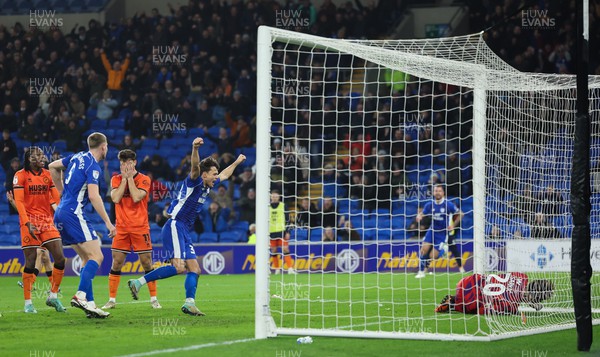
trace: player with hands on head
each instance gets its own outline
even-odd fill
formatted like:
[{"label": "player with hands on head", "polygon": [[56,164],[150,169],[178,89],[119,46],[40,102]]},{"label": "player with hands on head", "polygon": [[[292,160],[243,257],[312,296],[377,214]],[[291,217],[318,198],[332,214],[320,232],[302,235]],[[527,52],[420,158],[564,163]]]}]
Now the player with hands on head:
[{"label": "player with hands on head", "polygon": [[150,282],[171,277],[180,274],[187,273],[184,286],[186,298],[184,304],[181,309],[183,313],[195,316],[205,316],[196,306],[195,301],[198,279],[200,270],[192,242],[193,226],[198,214],[209,195],[210,191],[217,185],[231,177],[236,167],[245,161],[246,157],[241,155],[229,166],[219,173],[219,164],[214,158],[208,157],[200,161],[198,150],[204,142],[202,138],[195,138],[192,144],[191,167],[189,175],[184,179],[177,197],[171,203],[167,212],[169,218],[163,227],[161,234],[163,241],[163,246],[172,264],[158,268],[140,278],[129,280],[128,285],[134,299],[137,300],[141,286]]},{"label": "player with hands on head", "polygon": [[[127,255],[132,249],[138,256],[146,274],[152,272],[152,248],[148,218],[148,192],[150,191],[151,181],[149,177],[136,171],[136,152],[125,148],[118,153],[121,174],[113,176],[111,180],[111,198],[115,205],[116,219],[116,234],[112,242],[112,264],[109,276],[109,300],[101,309],[112,309],[116,307],[116,297],[121,275],[121,270]],[[161,308],[156,296],[156,282],[150,282],[148,286],[150,294],[151,306],[156,309]]]}]

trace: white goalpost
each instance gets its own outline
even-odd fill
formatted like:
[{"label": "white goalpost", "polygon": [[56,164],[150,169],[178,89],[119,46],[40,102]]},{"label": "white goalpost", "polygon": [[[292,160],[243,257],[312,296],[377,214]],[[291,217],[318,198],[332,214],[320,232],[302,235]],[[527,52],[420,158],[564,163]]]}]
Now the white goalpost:
[{"label": "white goalpost", "polygon": [[[258,30],[257,104],[256,269],[255,338],[296,335],[477,341],[487,341],[575,327],[570,276],[570,238],[573,223],[569,211],[569,190],[575,111],[575,76],[521,73],[502,61],[486,44],[482,33],[448,38],[412,40],[342,40],[325,38],[262,26]],[[522,302],[516,311],[500,311],[488,298],[499,293],[489,281],[483,294],[474,298],[482,309],[480,314],[433,312],[446,294],[455,294],[458,281],[473,274],[508,282],[519,273],[527,275],[521,282],[547,281],[541,305]],[[447,238],[452,249],[439,257],[421,256],[420,249],[430,221],[416,221],[417,213],[434,200],[433,193],[436,185],[442,186],[446,200],[463,212],[460,224]],[[270,252],[270,194],[277,191],[285,208],[290,255]],[[592,238],[600,238],[600,211],[600,136],[592,142]],[[590,76],[590,107],[594,133],[598,133],[600,102],[600,77]],[[600,323],[600,275],[592,275],[592,303],[594,323]],[[420,280],[414,276],[423,266],[431,273]],[[592,254],[592,266],[600,269],[600,254]],[[592,251],[600,251],[600,241],[592,240]]]}]

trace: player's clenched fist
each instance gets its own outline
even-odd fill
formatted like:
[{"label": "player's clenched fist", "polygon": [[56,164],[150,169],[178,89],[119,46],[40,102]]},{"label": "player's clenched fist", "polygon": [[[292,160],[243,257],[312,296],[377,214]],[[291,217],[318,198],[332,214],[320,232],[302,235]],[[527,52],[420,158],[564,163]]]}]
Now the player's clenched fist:
[{"label": "player's clenched fist", "polygon": [[204,144],[204,142],[202,138],[198,138],[194,139],[193,143],[193,147],[195,148],[199,148],[200,146]]},{"label": "player's clenched fist", "polygon": [[239,163],[237,164],[242,163],[246,160],[246,156],[242,154],[240,154],[237,159],[236,161]]}]

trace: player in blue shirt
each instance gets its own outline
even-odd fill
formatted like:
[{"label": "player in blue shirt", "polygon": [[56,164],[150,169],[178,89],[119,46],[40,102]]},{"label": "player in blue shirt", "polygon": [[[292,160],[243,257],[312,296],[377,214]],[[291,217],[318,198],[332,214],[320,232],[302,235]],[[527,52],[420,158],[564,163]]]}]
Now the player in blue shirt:
[{"label": "player in blue shirt", "polygon": [[[419,223],[425,215],[432,215],[432,223],[423,240],[420,253],[420,260],[419,271],[415,278],[422,278],[426,276],[426,272],[430,257],[433,259],[437,259],[441,245],[449,243],[452,247],[452,252],[457,259],[461,257],[451,242],[447,240],[448,234],[453,234],[454,228],[460,221],[463,215],[462,213],[453,203],[446,200],[444,188],[442,185],[436,185],[433,192],[434,200],[425,204],[422,212],[418,214],[416,219]],[[461,272],[463,272],[462,266],[460,266]]]},{"label": "player in blue shirt", "polygon": [[191,232],[193,232],[193,225],[211,189],[231,176],[238,165],[245,161],[245,155],[239,155],[235,162],[226,168],[219,174],[219,164],[211,156],[200,161],[198,151],[203,142],[203,138],[196,138],[193,142],[193,146],[191,158],[191,171],[189,175],[183,182],[177,197],[171,204],[167,212],[169,217],[162,230],[163,247],[170,259],[171,265],[158,268],[138,279],[129,280],[128,285],[135,300],[137,300],[139,291],[143,285],[155,280],[168,278],[187,271],[185,282],[186,300],[181,309],[184,313],[196,316],[205,316],[195,305],[195,296],[200,269],[192,243]]},{"label": "player in blue shirt", "polygon": [[[80,152],[52,162],[49,166],[53,182],[62,196],[60,203],[55,211],[54,220],[56,225],[60,231],[64,245],[71,245],[82,260],[84,266],[80,274],[80,281],[78,290],[71,300],[71,306],[82,309],[89,318],[107,318],[110,314],[96,307],[93,296],[92,281],[103,260],[103,256],[97,234],[84,214],[84,207],[90,202],[105,224],[110,237],[114,237],[116,231],[106,212],[102,198],[99,192],[99,179],[103,173],[98,162],[105,159],[108,151],[106,135],[96,132],[88,135],[87,141],[89,152]],[[63,185],[63,171],[64,173],[64,188]]]}]

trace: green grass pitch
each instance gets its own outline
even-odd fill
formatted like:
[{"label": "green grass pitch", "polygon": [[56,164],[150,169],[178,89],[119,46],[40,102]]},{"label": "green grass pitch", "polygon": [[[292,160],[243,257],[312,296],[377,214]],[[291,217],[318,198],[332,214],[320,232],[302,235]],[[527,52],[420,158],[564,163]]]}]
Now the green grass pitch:
[{"label": "green grass pitch", "polygon": [[[149,305],[147,288],[143,290],[139,301],[133,302],[126,286],[127,276],[123,276],[117,300],[119,304],[107,320],[86,319],[82,311],[68,307],[67,313],[61,314],[45,306],[46,276],[39,276],[33,296],[34,304],[38,310],[37,314],[23,314],[22,289],[17,286],[18,277],[0,277],[0,356],[120,356],[125,355],[220,356],[271,356],[275,357],[306,356],[482,356],[555,356],[600,355],[600,344],[593,345],[590,355],[576,352],[576,332],[570,330],[490,342],[455,342],[334,338],[314,337],[314,344],[298,345],[294,336],[284,336],[263,340],[252,340],[254,333],[254,277],[250,275],[213,276],[201,275],[198,288],[198,305],[207,317],[194,317],[182,314],[180,310],[183,300],[183,275],[158,282],[158,293],[163,309],[154,311]],[[292,294],[307,294],[295,297],[307,297],[315,302],[297,306],[296,324],[301,325],[307,323],[309,308],[311,313],[311,326],[319,327],[334,323],[369,329],[379,326],[397,330],[403,323],[372,324],[371,318],[352,318],[352,314],[371,316],[378,311],[385,322],[387,309],[415,306],[419,299],[435,298],[440,292],[426,286],[434,281],[431,276],[419,283],[412,279],[405,280],[414,289],[421,284],[422,290],[412,289],[410,294],[394,289],[394,299],[398,300],[396,308],[389,304],[361,304],[356,302],[377,297],[376,289],[368,288],[379,279],[379,284],[386,284],[389,275],[367,277],[342,275],[327,277],[319,281],[311,280],[312,288],[307,288],[309,275],[301,274],[297,276],[273,276],[272,294],[283,294],[282,299],[273,299],[272,304],[283,304],[284,311],[289,311],[288,301],[291,296],[280,288],[295,287]],[[99,276],[94,279],[95,295],[98,304],[104,304],[108,298],[107,277]],[[78,279],[69,277],[63,280],[61,301],[67,305],[78,284]],[[471,327],[461,319],[447,318],[439,327],[440,331],[451,326],[458,332],[460,326]],[[339,286],[337,299],[344,303],[330,302],[333,282]],[[429,310],[433,303],[422,306],[425,320],[433,315]],[[274,314],[275,320],[290,324],[289,316]],[[446,279],[451,282],[458,277],[440,275],[435,279]],[[421,314],[421,310],[409,310],[411,314]],[[415,304],[406,304],[402,299],[412,300]],[[594,332],[598,335],[600,327],[595,327]],[[381,302],[386,296],[379,296]]]}]

